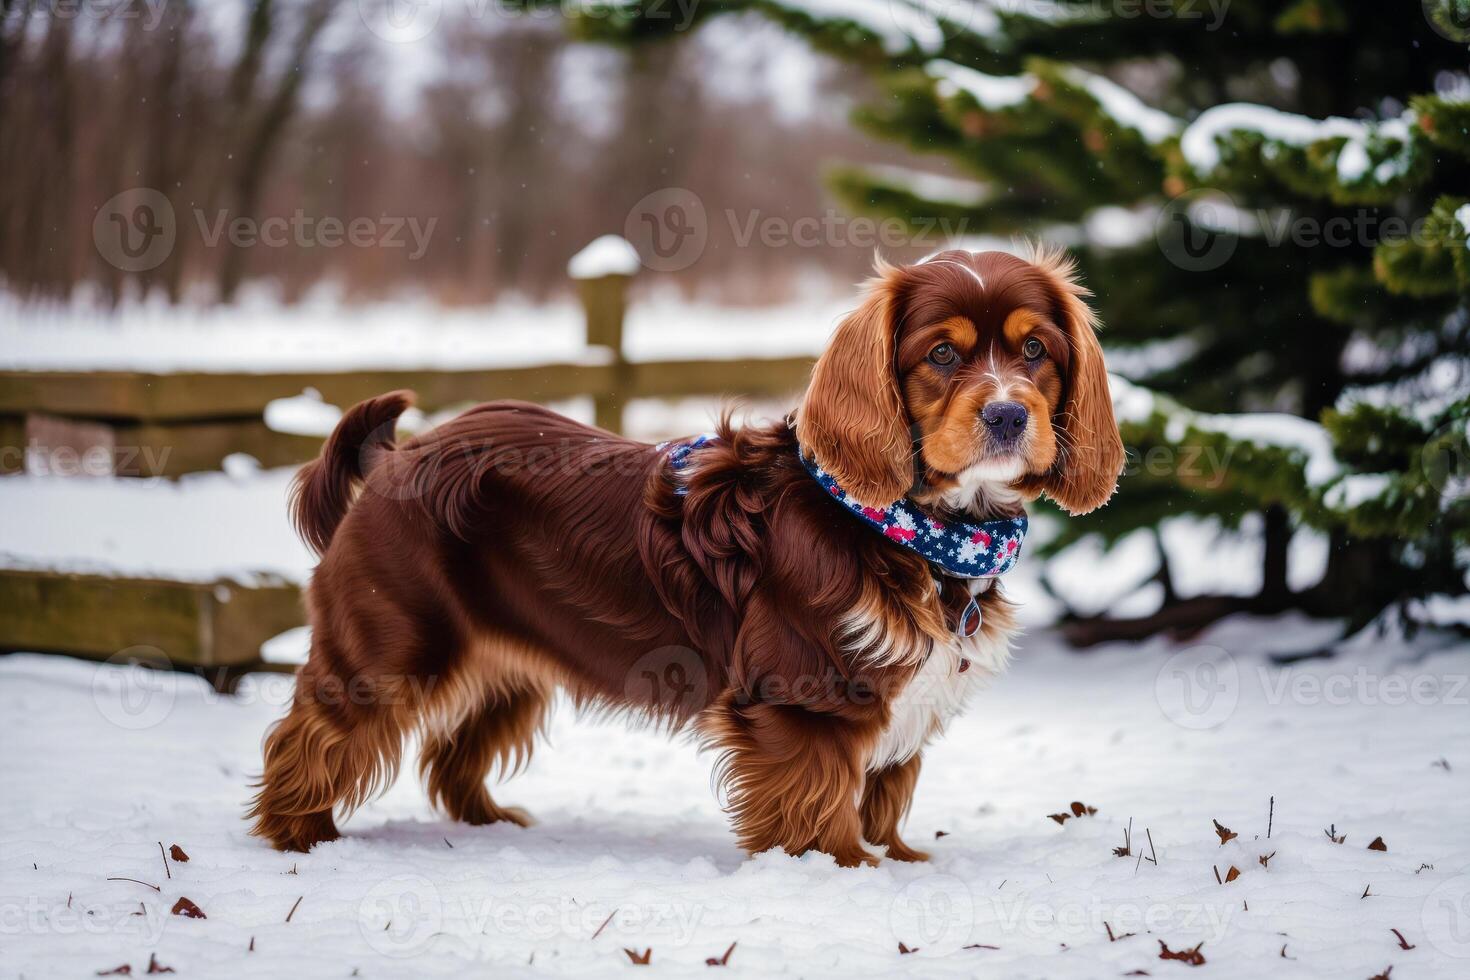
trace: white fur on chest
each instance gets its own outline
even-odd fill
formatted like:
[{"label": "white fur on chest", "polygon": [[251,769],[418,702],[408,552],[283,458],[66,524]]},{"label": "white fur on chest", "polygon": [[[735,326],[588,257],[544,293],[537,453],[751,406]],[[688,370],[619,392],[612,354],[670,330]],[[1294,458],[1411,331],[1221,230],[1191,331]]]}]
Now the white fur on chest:
[{"label": "white fur on chest", "polygon": [[[896,698],[890,702],[890,719],[869,759],[866,771],[875,772],[906,761],[920,751],[930,738],[938,735],[949,721],[963,709],[968,698],[1005,669],[1009,659],[1010,634],[981,631],[969,639],[956,636],[950,644],[936,647]],[[968,661],[968,668],[961,672],[962,661]]]}]

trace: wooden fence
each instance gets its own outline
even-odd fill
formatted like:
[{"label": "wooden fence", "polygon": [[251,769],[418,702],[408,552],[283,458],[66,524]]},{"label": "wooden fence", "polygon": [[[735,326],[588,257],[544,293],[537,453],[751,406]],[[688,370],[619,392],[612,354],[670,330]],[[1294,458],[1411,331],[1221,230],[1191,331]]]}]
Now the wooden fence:
[{"label": "wooden fence", "polygon": [[[586,312],[588,351],[606,353],[606,360],[477,370],[377,370],[342,372],[204,373],[0,371],[0,471],[20,472],[29,453],[51,456],[62,450],[120,476],[171,476],[216,468],[231,453],[247,453],[268,467],[300,463],[316,455],[321,438],[272,431],[265,423],[266,404],[314,387],[326,402],[344,407],[391,389],[412,388],[426,412],[500,398],[547,402],[591,395],[599,426],[618,431],[628,399],[716,395],[793,396],[804,387],[813,361],[806,357],[631,362],[624,358],[622,338],[627,276],[611,275],[577,283]],[[258,663],[261,642],[303,621],[297,588],[287,583],[250,587],[233,582],[195,583],[24,570],[0,570],[0,650],[56,651],[104,659],[132,646],[158,648],[176,665],[235,671]]]},{"label": "wooden fence", "polygon": [[179,373],[0,371],[0,466],[9,473],[23,470],[27,453],[50,457],[60,450],[110,461],[102,468],[124,476],[171,476],[215,468],[230,453],[247,453],[269,467],[306,461],[316,455],[320,438],[273,431],[264,423],[267,403],[315,388],[328,403],[345,407],[397,387],[416,390],[422,410],[431,411],[500,398],[547,402],[587,395],[595,400],[597,425],[619,431],[623,407],[630,398],[726,394],[789,396],[803,389],[812,363],[807,357],[629,362],[622,353],[625,276],[611,276],[579,282],[587,319],[589,361],[467,370],[384,369],[344,372],[183,372]]}]

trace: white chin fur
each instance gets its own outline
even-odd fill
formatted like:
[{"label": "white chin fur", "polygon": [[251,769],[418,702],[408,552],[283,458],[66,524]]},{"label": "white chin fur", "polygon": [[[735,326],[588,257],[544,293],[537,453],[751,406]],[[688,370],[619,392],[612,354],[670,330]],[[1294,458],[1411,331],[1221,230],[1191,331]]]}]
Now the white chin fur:
[{"label": "white chin fur", "polygon": [[980,515],[992,515],[999,511],[1013,511],[1022,504],[1022,496],[1010,485],[1024,474],[1025,463],[1019,456],[996,460],[985,460],[965,469],[956,476],[957,486],[943,493],[941,499],[946,506],[954,510]]}]

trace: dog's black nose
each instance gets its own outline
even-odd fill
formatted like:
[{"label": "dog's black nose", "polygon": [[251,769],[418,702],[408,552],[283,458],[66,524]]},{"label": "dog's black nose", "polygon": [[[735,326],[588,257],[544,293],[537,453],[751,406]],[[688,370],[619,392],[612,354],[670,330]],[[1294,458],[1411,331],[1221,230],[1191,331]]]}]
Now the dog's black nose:
[{"label": "dog's black nose", "polygon": [[981,418],[986,427],[989,441],[1000,447],[1009,447],[1015,444],[1025,432],[1028,419],[1028,410],[1017,401],[991,402],[981,411]]}]

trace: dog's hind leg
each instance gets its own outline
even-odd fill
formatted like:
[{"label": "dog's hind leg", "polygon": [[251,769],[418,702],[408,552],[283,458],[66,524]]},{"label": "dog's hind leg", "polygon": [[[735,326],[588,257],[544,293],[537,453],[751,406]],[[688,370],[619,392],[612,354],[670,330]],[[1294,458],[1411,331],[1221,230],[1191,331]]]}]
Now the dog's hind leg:
[{"label": "dog's hind leg", "polygon": [[519,683],[500,685],[445,728],[429,721],[420,756],[420,771],[432,801],[454,820],[477,826],[505,820],[526,827],[533,821],[524,810],[495,803],[484,782],[494,766],[504,778],[526,765],[546,716],[550,691],[531,684]]},{"label": "dog's hind leg", "polygon": [[437,695],[423,719],[424,736],[420,757],[420,772],[431,800],[453,819],[476,826],[505,820],[526,827],[532,821],[521,808],[498,805],[492,798],[485,781],[493,768],[504,778],[523,768],[530,759],[537,735],[542,732],[557,682],[538,658],[511,642],[486,638],[473,645],[461,668]]},{"label": "dog's hind leg", "polygon": [[290,713],[270,730],[264,744],[264,768],[249,816],[255,821],[251,832],[268,840],[279,849],[305,851],[317,843],[338,837],[333,815],[336,808],[353,809],[390,783],[396,773],[404,740],[422,696],[403,680],[373,681],[361,677],[341,678],[322,668],[319,657],[301,670]]}]

